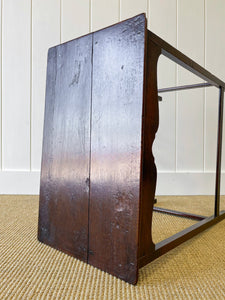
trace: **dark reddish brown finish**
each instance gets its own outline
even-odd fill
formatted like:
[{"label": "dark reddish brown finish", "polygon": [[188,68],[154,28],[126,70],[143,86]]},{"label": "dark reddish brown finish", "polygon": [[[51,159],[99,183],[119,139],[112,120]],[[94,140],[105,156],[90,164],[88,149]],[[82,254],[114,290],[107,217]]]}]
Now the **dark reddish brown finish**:
[{"label": "dark reddish brown finish", "polygon": [[142,150],[141,186],[140,220],[139,237],[139,247],[138,258],[144,257],[154,250],[155,246],[152,240],[152,213],[155,196],[156,180],[157,172],[152,151],[152,145],[154,141],[159,122],[158,109],[157,77],[157,63],[161,50],[157,45],[150,40],[149,35],[147,35],[146,44],[147,48],[146,55],[145,71],[144,92],[143,126],[142,141],[143,141]]},{"label": "dark reddish brown finish", "polygon": [[146,20],[144,14],[132,19],[93,34],[93,77],[92,100],[91,153],[91,158],[89,232],[89,263],[95,266],[131,283],[136,283],[137,279],[138,224],[139,214],[140,182],[141,146],[142,116],[145,46]]},{"label": "dark reddish brown finish", "polygon": [[[38,237],[40,241],[85,261],[130,283],[136,284],[138,276],[138,269],[205,229],[225,218],[225,211],[217,217],[212,216],[155,245],[151,237],[153,207],[156,183],[156,169],[152,152],[152,146],[158,126],[157,63],[159,55],[163,54],[220,89],[224,94],[225,83],[220,80],[151,32],[147,31],[145,14],[142,14],[118,24],[50,49],[48,59],[45,116],[41,180]],[[219,184],[220,178],[222,135],[218,133],[218,145],[216,198],[218,203],[220,193]],[[220,109],[219,133],[221,131],[223,110]],[[219,211],[219,202],[215,208]]]},{"label": "dark reddish brown finish", "polygon": [[80,259],[87,261],[88,234],[88,209],[89,187],[89,164],[90,142],[90,118],[91,96],[91,76],[92,68],[91,64],[92,46],[92,35],[90,35],[50,49],[48,56],[45,117],[42,162],[40,196],[39,225],[38,237],[40,241],[71,254]]},{"label": "dark reddish brown finish", "polygon": [[[131,283],[136,283],[138,272],[138,237],[140,186],[142,165],[141,161],[142,149],[142,130],[143,96],[146,92],[143,83],[146,74],[144,68],[146,52],[146,19],[144,14],[97,32],[53,48],[49,50],[43,151],[40,199],[39,230],[39,240],[56,248],[60,249]],[[153,164],[153,172],[155,177],[155,168]],[[142,185],[141,191],[145,190]]]}]

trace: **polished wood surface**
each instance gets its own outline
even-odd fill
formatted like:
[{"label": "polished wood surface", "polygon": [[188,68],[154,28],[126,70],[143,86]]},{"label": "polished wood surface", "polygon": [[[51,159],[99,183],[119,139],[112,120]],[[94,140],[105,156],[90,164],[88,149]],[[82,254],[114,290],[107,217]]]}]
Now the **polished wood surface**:
[{"label": "polished wood surface", "polygon": [[141,144],[143,97],[143,90],[145,47],[146,21],[144,14],[132,19],[93,34],[93,73],[92,106],[91,147],[91,157],[89,235],[89,263],[131,283],[135,283],[137,279],[138,223],[139,216],[140,182]]},{"label": "polished wood surface", "polygon": [[[147,30],[146,19],[144,13],[109,27],[49,49],[47,76],[45,113],[39,211],[38,240],[67,253],[130,283],[135,284],[138,278],[138,269],[212,225],[225,218],[225,213],[207,218],[164,241],[154,245],[151,235],[153,206],[155,200],[155,193],[157,172],[152,151],[152,147],[159,124],[157,78],[157,63],[159,56],[163,54],[220,89],[220,99],[222,104],[225,83],[194,62],[151,32]],[[215,208],[218,213],[220,194],[219,184],[221,173],[222,119],[223,107],[221,103],[218,131],[218,141],[216,199]]]},{"label": "polished wood surface", "polygon": [[144,106],[143,115],[142,138],[143,142],[142,151],[141,187],[140,217],[139,242],[138,259],[147,255],[154,250],[155,246],[152,240],[152,219],[153,207],[155,200],[155,193],[157,172],[152,151],[152,147],[158,127],[159,123],[158,101],[157,82],[157,64],[160,53],[161,55],[161,50],[155,43],[150,40],[150,37],[148,33],[146,41],[146,45],[147,49],[146,54],[145,70],[144,91]]},{"label": "polished wood surface", "polygon": [[39,229],[39,240],[76,257],[131,283],[136,283],[138,274],[137,257],[138,253],[139,212],[141,171],[143,167],[142,160],[142,127],[144,84],[145,72],[144,68],[146,52],[146,37],[147,31],[145,14],[135,17],[97,32],[55,47],[49,50],[44,133],[40,198]]},{"label": "polished wood surface", "polygon": [[48,56],[45,115],[42,162],[40,193],[39,228],[38,237],[40,241],[71,254],[80,259],[87,261],[88,234],[88,212],[89,190],[89,164],[90,142],[90,119],[91,97],[91,78],[92,66],[91,62],[92,48],[92,34],[83,38],[72,41],[50,49]]}]

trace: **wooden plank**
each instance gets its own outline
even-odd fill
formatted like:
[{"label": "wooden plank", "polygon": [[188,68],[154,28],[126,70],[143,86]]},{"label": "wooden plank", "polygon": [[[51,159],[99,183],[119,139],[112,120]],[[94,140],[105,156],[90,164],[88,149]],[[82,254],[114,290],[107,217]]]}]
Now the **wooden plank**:
[{"label": "wooden plank", "polygon": [[[204,145],[204,89],[195,89],[193,90],[178,91],[177,96],[177,158],[177,171],[203,171],[204,151],[203,153]],[[192,0],[188,2],[182,1],[178,1],[178,48],[184,53],[191,57],[200,64],[204,66],[204,0],[198,1],[198,2]],[[179,66],[178,71],[178,85],[199,83],[203,80],[183,68]],[[193,7],[195,8],[193,12]]]},{"label": "wooden plank", "polygon": [[47,54],[47,49],[60,43],[60,0],[44,0],[46,1],[33,0],[32,3],[32,94],[31,117],[31,170],[40,170],[41,166],[41,156],[42,146],[44,111],[45,90],[46,76]]},{"label": "wooden plank", "polygon": [[93,0],[95,1],[91,1],[91,31],[95,31],[115,23],[119,21],[119,1],[103,0]]},{"label": "wooden plank", "polygon": [[30,49],[31,51],[30,38],[31,8],[30,1],[24,0],[19,1],[8,0],[4,0],[2,13],[4,17],[2,21],[2,117],[2,149],[3,169],[7,170],[13,169],[30,170]]},{"label": "wooden plank", "polygon": [[74,39],[77,37],[87,34],[89,31],[89,7],[90,1],[88,0],[63,0],[61,4],[62,5],[61,16],[61,42],[69,41],[70,40]]},{"label": "wooden plank", "polygon": [[145,27],[147,23],[143,14],[134,18],[95,33],[93,40],[93,76],[92,109],[91,159],[89,225],[89,251],[88,262],[93,265],[128,282],[133,283],[137,282],[138,218],[139,213],[141,146],[142,116],[144,61]]},{"label": "wooden plank", "polygon": [[132,0],[120,0],[120,20],[124,20],[128,18],[130,18],[138,14],[142,13],[146,13],[146,17],[147,15],[148,0],[138,0],[140,1]]},{"label": "wooden plank", "polygon": [[90,137],[90,108],[91,104],[92,38],[92,34],[58,46],[50,49],[48,59],[44,136],[42,163],[40,195],[39,232],[39,240],[54,247],[72,255],[87,262],[88,226],[89,171]]},{"label": "wooden plank", "polygon": [[[155,141],[153,145],[153,149],[155,156],[156,163],[158,172],[165,171],[174,172],[176,168],[176,128],[176,93],[167,93],[160,95],[163,97],[163,101],[159,103],[159,118],[160,120],[159,127]],[[176,33],[177,29],[176,18],[176,0],[169,1],[159,0],[150,0],[150,14],[148,22],[148,28],[170,43],[172,45],[176,46]],[[158,79],[157,86],[160,88],[171,86],[176,86],[176,64],[172,61],[162,55],[158,59]],[[166,158],[170,157],[170,159]]]}]

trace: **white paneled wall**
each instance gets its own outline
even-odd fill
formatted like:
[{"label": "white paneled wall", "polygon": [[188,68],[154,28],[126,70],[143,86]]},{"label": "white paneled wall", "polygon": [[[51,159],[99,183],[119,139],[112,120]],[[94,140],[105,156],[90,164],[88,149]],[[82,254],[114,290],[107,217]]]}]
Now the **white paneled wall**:
[{"label": "white paneled wall", "polygon": [[47,52],[49,47],[60,43],[60,22],[61,18],[60,13],[60,0],[33,0],[32,3],[31,17],[32,39],[30,51],[32,59],[31,72],[30,76],[32,93],[31,94],[31,145],[30,149],[31,153],[31,171],[39,171],[41,162],[41,161],[43,122],[44,113],[45,91],[46,70],[47,58]]},{"label": "white paneled wall", "polygon": [[30,170],[30,120],[31,78],[30,74],[31,66],[31,2],[26,0],[17,1],[11,0],[4,0],[2,7],[2,170]]},{"label": "white paneled wall", "polygon": [[[211,71],[211,72],[216,74],[225,81],[225,41],[223,38],[222,32],[224,32],[225,28],[225,0],[206,0],[205,5],[205,49],[205,67]],[[205,117],[205,169],[210,171],[214,170],[216,156],[214,144],[216,143],[216,138],[215,133],[216,129],[216,120],[218,116],[218,108],[217,103],[214,102],[213,99],[218,96],[218,91],[216,88],[206,89]],[[223,148],[223,171],[225,168],[225,146]],[[225,125],[223,131],[223,140],[225,137]],[[225,145],[225,139],[223,144]]]},{"label": "white paneled wall", "polygon": [[[154,150],[158,170],[166,172],[176,172],[176,93],[167,93],[163,95],[163,102],[159,102],[160,118],[160,125],[154,145]],[[150,3],[149,17],[148,28],[154,32],[171,44],[172,46],[177,47],[177,1],[175,0],[168,1],[160,0],[152,0]],[[161,55],[158,62],[158,72],[160,75],[158,78],[158,87],[175,86],[177,79],[176,65],[172,62]]]},{"label": "white paneled wall", "polygon": [[[62,0],[61,3],[61,42],[64,42],[70,40],[88,33],[90,31],[91,27],[90,13],[91,9],[90,1],[88,0]],[[58,9],[57,13],[60,14]]]},{"label": "white paneled wall", "polygon": [[[0,0],[1,45],[0,50],[0,82],[1,96],[0,115],[1,119],[0,126],[0,193],[11,193],[38,194],[39,188],[45,92],[45,83],[47,56],[47,51],[49,47],[72,39],[133,16],[144,11],[148,19],[148,28],[216,75],[225,81],[225,40],[223,36],[225,29],[225,0],[219,0],[113,0]],[[158,194],[213,194],[214,190],[217,118],[218,110],[218,91],[214,88],[203,89],[163,94],[163,102],[159,103],[160,113],[160,126],[154,146],[154,152],[158,169]],[[198,78],[175,64],[164,57],[160,57],[158,65],[159,77],[157,86],[162,87],[201,82]],[[225,177],[222,188],[225,193]],[[222,165],[225,171],[225,158]],[[225,146],[222,153],[225,155]]]},{"label": "white paneled wall", "polygon": [[119,21],[120,19],[120,1],[118,0],[113,0],[115,1],[109,0],[92,0],[91,2],[90,0],[91,12],[90,16],[91,22],[91,31],[94,31],[110,25]]},{"label": "white paneled wall", "polygon": [[[2,59],[0,61],[0,90],[1,88],[0,97],[0,129],[0,167],[2,170]],[[2,4],[1,0],[0,3],[1,4],[0,11],[0,22],[1,26],[0,35],[0,57],[2,58]]]},{"label": "white paneled wall", "polygon": [[[179,92],[177,96],[177,140],[177,154],[176,158],[178,171],[203,171],[203,113],[204,89],[194,89],[196,90],[191,90]],[[192,58],[200,64],[204,66],[204,0],[194,1],[196,0],[191,0],[187,1],[179,0],[177,4],[178,6],[178,22],[177,45],[180,50]],[[178,69],[178,85],[197,83],[201,82],[201,79],[180,67]],[[193,25],[192,30],[190,30],[190,23]]]}]

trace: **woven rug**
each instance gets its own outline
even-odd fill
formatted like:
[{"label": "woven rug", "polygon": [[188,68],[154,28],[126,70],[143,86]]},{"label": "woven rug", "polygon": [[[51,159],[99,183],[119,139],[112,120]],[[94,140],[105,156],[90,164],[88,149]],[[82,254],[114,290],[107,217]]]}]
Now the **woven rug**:
[{"label": "woven rug", "polygon": [[[93,267],[45,245],[37,241],[38,201],[38,196],[0,196],[0,299],[94,299],[103,299],[107,300],[116,299],[122,300],[145,299],[225,299],[225,221],[221,222],[149,264],[139,271],[139,281],[135,287]],[[211,216],[213,210],[212,197],[158,197],[158,206],[174,209],[179,209]],[[154,213],[153,220],[153,240],[157,242],[195,223],[190,220],[158,213]]]}]

